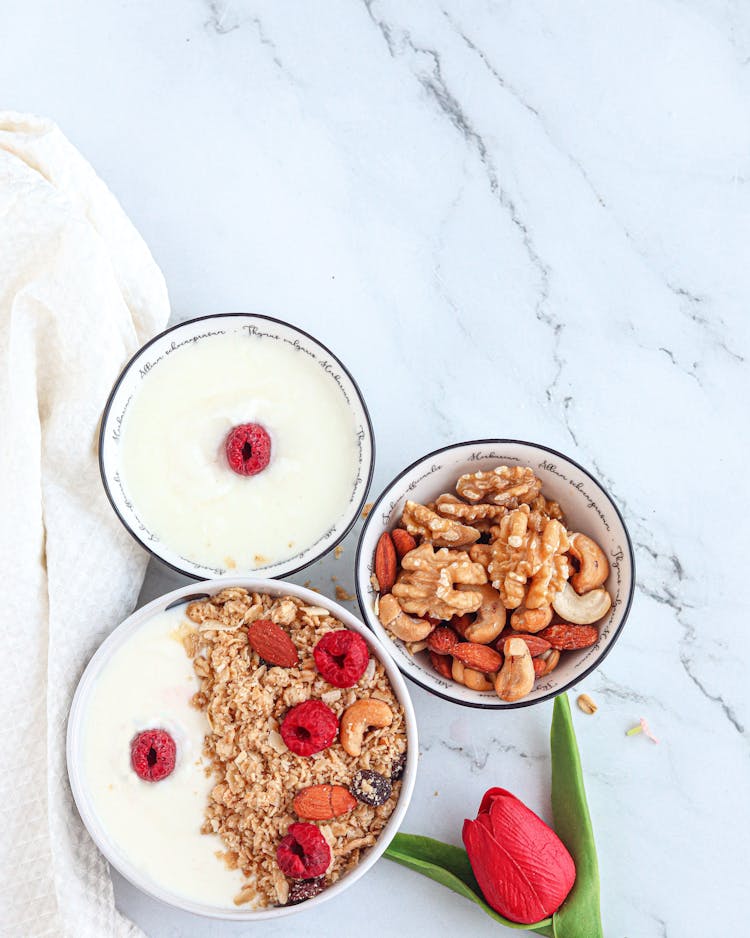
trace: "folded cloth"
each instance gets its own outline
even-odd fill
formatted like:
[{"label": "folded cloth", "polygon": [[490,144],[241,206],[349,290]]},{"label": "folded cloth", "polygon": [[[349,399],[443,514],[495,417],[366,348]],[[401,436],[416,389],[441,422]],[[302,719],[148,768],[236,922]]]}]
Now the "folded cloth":
[{"label": "folded cloth", "polygon": [[169,308],[165,282],[146,246],[111,193],[53,123],[37,117],[0,111],[0,520],[0,563],[6,579],[2,621],[5,650],[0,659],[0,933],[17,938],[59,935],[78,938],[140,935],[140,931],[116,912],[107,865],[83,827],[71,799],[65,764],[66,721],[72,695],[85,663],[103,637],[133,608],[145,570],[146,554],[128,537],[106,501],[97,470],[97,431],[102,408],[119,369],[140,344],[166,324]]}]

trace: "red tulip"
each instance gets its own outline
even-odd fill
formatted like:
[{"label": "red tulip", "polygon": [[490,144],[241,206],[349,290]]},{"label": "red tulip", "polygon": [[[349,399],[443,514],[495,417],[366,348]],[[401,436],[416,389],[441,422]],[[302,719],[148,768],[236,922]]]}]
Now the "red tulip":
[{"label": "red tulip", "polygon": [[573,859],[553,830],[511,793],[499,788],[491,788],[483,797],[476,820],[464,820],[462,836],[473,871],[487,903],[497,912],[514,922],[529,924],[542,920],[557,910],[570,892],[576,875]]}]

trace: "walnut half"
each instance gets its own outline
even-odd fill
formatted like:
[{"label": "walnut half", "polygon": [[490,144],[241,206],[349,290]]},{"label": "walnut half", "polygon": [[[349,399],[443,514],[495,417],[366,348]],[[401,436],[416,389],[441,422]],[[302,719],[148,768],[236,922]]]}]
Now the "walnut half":
[{"label": "walnut half", "polygon": [[560,522],[553,519],[546,522],[540,532],[529,525],[530,511],[526,504],[508,514],[494,531],[495,537],[491,545],[492,556],[487,569],[494,587],[500,591],[503,604],[509,609],[517,609],[523,602],[528,609],[535,609],[549,604],[555,594],[561,590],[567,580],[569,573],[568,563],[564,555],[569,546],[566,530]]},{"label": "walnut half", "polygon": [[483,596],[479,591],[455,589],[457,585],[480,585],[487,582],[487,574],[482,565],[472,561],[466,552],[443,548],[436,551],[431,543],[425,542],[402,559],[402,570],[392,590],[404,612],[423,617],[427,615],[444,620],[449,619],[453,616],[476,611],[482,603]]},{"label": "walnut half", "polygon": [[445,518],[449,518],[474,527],[479,530],[488,530],[494,524],[500,521],[508,510],[503,506],[488,504],[468,504],[449,494],[442,494],[436,501],[436,511]]},{"label": "walnut half", "polygon": [[407,501],[402,516],[402,524],[411,535],[433,543],[439,547],[465,547],[474,543],[480,538],[480,532],[475,529],[450,518],[442,517],[434,511],[427,507],[411,501]]},{"label": "walnut half", "polygon": [[523,503],[529,504],[540,494],[541,482],[530,467],[519,467],[499,466],[492,470],[466,474],[459,478],[455,488],[460,496],[471,504],[482,502],[514,508]]}]

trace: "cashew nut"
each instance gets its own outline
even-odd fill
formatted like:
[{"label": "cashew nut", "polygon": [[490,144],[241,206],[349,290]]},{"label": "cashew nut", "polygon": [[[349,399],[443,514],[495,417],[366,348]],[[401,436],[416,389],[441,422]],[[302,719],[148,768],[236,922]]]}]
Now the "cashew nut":
[{"label": "cashew nut", "polygon": [[378,612],[379,618],[384,627],[390,631],[394,636],[406,642],[418,642],[424,640],[434,629],[434,625],[426,620],[414,618],[403,611],[400,606],[397,599],[391,593],[380,597]]},{"label": "cashew nut", "polygon": [[493,689],[493,684],[486,676],[480,672],[470,668],[464,667],[464,683],[467,688],[478,691],[489,691]]},{"label": "cashew nut", "polygon": [[569,534],[569,553],[579,562],[579,570],[569,580],[577,593],[583,594],[602,586],[609,575],[609,563],[603,551],[595,541],[580,533]]},{"label": "cashew nut", "polygon": [[516,609],[511,616],[511,627],[516,631],[528,633],[535,633],[540,631],[550,623],[552,618],[552,606],[548,604],[535,609],[527,609],[523,606]]},{"label": "cashew nut", "polygon": [[344,711],[341,718],[340,729],[340,742],[345,751],[352,756],[359,756],[361,752],[363,737],[366,730],[371,727],[376,728],[383,728],[391,724],[393,717],[391,709],[385,702],[375,698],[364,698],[356,701]]},{"label": "cashew nut", "polygon": [[471,689],[478,691],[483,691],[492,690],[493,684],[489,681],[485,675],[480,672],[465,666],[462,662],[455,658],[452,658],[452,674],[453,680]]},{"label": "cashew nut", "polygon": [[524,697],[532,690],[536,676],[532,658],[527,645],[521,638],[510,637],[504,641],[504,654],[505,658],[503,666],[496,676],[494,686],[497,694],[503,701],[514,702]]},{"label": "cashew nut", "polygon": [[405,643],[407,651],[412,656],[424,650],[428,647],[425,640],[414,642],[409,642]]},{"label": "cashew nut", "polygon": [[581,625],[594,623],[603,617],[611,607],[612,601],[607,589],[601,588],[579,595],[570,584],[566,583],[565,587],[553,598],[552,605],[556,613],[567,622]]},{"label": "cashew nut", "polygon": [[506,619],[506,610],[501,600],[499,592],[489,584],[472,587],[482,594],[482,603],[472,624],[466,629],[464,637],[469,641],[481,644],[489,644],[498,637],[505,625]]}]

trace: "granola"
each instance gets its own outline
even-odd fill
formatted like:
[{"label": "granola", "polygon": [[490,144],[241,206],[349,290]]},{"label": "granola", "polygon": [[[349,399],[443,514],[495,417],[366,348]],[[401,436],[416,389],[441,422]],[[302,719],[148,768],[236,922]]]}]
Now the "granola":
[{"label": "granola", "polygon": [[[358,772],[371,770],[389,778],[407,751],[405,716],[381,663],[372,656],[361,679],[351,688],[337,688],[328,683],[316,669],[312,651],[322,635],[343,627],[327,610],[292,597],[277,598],[240,589],[227,589],[210,599],[189,604],[185,612],[196,627],[182,641],[201,683],[192,704],[205,712],[211,731],[205,737],[204,753],[216,778],[206,809],[202,832],[219,834],[225,845],[223,859],[231,869],[240,868],[247,881],[234,903],[261,907],[287,904],[293,883],[284,876],[277,863],[277,846],[298,819],[293,805],[296,794],[313,784],[340,785],[350,789]],[[297,756],[286,747],[278,728],[288,709],[308,700],[322,700],[340,719],[345,710],[362,697],[384,702],[393,714],[389,725],[366,730],[358,757],[347,755],[338,739],[328,748],[309,757]],[[328,886],[355,867],[368,848],[373,845],[396,806],[402,782],[394,781],[388,799],[376,806],[359,801],[348,814],[317,824],[331,849],[332,861],[324,879]],[[268,667],[250,647],[245,625],[262,617],[288,629],[300,656],[298,667]]]}]

